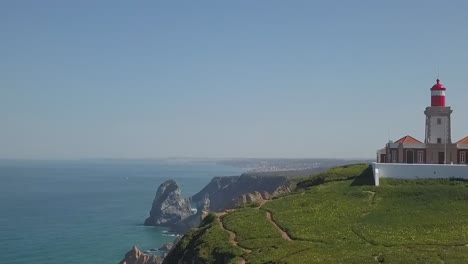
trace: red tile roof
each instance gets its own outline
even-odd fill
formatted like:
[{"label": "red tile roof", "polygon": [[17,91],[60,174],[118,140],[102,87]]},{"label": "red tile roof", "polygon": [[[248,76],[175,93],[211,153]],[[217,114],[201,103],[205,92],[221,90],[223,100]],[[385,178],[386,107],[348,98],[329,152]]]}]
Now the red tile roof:
[{"label": "red tile roof", "polygon": [[468,136],[464,138],[457,142],[455,143],[458,144],[468,144]]},{"label": "red tile roof", "polygon": [[402,144],[423,144],[423,143],[411,136],[407,135],[408,136],[405,136],[395,142],[395,143]]}]

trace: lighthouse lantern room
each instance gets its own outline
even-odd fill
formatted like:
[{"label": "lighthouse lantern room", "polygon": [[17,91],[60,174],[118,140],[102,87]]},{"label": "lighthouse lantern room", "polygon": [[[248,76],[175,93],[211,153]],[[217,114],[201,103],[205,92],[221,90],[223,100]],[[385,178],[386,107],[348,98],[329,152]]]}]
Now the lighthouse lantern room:
[{"label": "lighthouse lantern room", "polygon": [[436,82],[436,84],[432,86],[431,91],[431,106],[434,107],[445,107],[445,94],[446,88],[441,84],[439,79],[437,79]]}]

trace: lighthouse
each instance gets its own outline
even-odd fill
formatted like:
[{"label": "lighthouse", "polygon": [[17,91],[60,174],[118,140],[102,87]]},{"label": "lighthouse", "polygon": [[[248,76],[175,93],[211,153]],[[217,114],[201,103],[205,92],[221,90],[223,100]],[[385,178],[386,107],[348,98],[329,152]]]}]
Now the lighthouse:
[{"label": "lighthouse", "polygon": [[446,88],[438,78],[430,90],[431,101],[430,106],[426,107],[424,112],[425,116],[425,138],[424,142],[420,141],[414,137],[407,135],[395,141],[390,141],[381,149],[377,150],[377,163],[395,163],[444,164],[464,164],[468,165],[468,136],[456,142],[452,142],[451,133],[451,116],[452,112],[451,107],[446,105]]},{"label": "lighthouse", "polygon": [[431,92],[431,106],[426,108],[425,112],[426,118],[426,123],[425,144],[451,144],[451,115],[452,111],[451,108],[446,106],[446,88],[442,84],[438,78],[435,83],[430,90]]}]

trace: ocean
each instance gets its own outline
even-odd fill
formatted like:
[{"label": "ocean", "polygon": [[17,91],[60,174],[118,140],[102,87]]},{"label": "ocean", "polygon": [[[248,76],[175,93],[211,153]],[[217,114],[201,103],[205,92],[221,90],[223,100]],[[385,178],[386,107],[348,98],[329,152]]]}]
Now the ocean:
[{"label": "ocean", "polygon": [[142,251],[160,247],[165,243],[174,241],[173,234],[167,233],[167,229],[162,227],[146,227],[142,225],[149,212],[158,186],[167,179],[175,179],[186,198],[201,190],[214,176],[229,176],[242,174],[242,169],[207,162],[114,160],[86,160],[82,161],[0,161],[0,251],[2,255],[0,263],[10,264],[29,263],[41,264],[86,263],[118,263],[133,245],[137,245]]}]

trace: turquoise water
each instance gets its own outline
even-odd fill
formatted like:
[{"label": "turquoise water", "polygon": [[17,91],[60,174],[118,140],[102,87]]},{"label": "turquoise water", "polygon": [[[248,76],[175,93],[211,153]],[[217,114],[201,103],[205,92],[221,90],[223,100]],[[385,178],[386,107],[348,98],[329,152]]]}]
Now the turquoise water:
[{"label": "turquoise water", "polygon": [[213,176],[240,175],[241,169],[206,163],[166,163],[150,161],[129,161],[25,162],[2,161],[0,165],[0,250],[2,254],[0,262],[9,264],[24,263],[46,264],[65,263],[118,263],[132,246],[136,245],[143,250],[158,247],[165,243],[172,241],[174,237],[166,236],[165,228],[142,226],[143,222],[148,215],[157,187],[166,179],[175,179],[179,185],[184,196],[189,196],[197,192],[210,181]]}]

